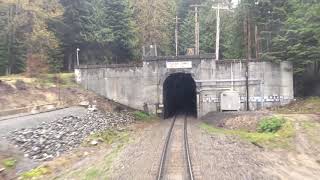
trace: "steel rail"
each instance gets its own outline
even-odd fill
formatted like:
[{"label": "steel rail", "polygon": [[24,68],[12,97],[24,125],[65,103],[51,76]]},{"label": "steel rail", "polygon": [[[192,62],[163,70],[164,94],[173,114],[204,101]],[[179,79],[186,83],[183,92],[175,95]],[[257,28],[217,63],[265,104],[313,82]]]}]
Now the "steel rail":
[{"label": "steel rail", "polygon": [[165,142],[161,157],[160,162],[157,178],[157,180],[161,180],[163,175],[165,164],[166,157],[167,155],[167,151],[171,136],[172,132],[172,130],[174,126],[177,116],[178,115],[175,115],[172,122],[167,136]]},{"label": "steel rail", "polygon": [[185,153],[187,161],[187,169],[189,177],[190,180],[194,180],[194,178],[192,166],[191,157],[189,147],[188,137],[187,126],[187,113],[184,120],[184,145]]},{"label": "steel rail", "polygon": [[[194,180],[194,176],[193,172],[192,165],[191,157],[189,147],[188,137],[187,118],[187,114],[185,114],[184,121],[184,131],[183,129],[184,136],[183,134],[184,142],[184,149],[186,161],[187,171],[189,179],[190,180]],[[160,161],[160,163],[157,176],[157,180],[161,180],[163,178],[165,166],[166,156],[167,158],[167,153],[171,137],[173,129],[174,126],[176,121],[177,115],[175,115],[172,122],[166,138]]]}]

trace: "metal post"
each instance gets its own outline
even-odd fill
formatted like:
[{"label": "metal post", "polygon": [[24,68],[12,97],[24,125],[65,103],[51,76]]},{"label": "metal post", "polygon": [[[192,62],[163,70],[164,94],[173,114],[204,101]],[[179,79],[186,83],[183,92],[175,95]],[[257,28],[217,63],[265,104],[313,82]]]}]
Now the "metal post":
[{"label": "metal post", "polygon": [[80,49],[78,47],[76,50],[77,62],[77,66],[81,65],[80,64],[79,59],[79,53]]},{"label": "metal post", "polygon": [[155,49],[155,56],[158,56],[157,48],[157,44],[153,45],[155,46],[154,51]]}]

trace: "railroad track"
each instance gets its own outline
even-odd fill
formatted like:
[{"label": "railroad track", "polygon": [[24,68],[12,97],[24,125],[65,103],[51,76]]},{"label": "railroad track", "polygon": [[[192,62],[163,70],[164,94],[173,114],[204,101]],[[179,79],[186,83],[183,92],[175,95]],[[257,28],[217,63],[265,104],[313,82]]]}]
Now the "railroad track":
[{"label": "railroad track", "polygon": [[182,115],[175,115],[172,120],[165,142],[162,153],[161,157],[157,176],[157,180],[172,179],[185,179],[194,180],[194,176],[193,174],[191,158],[189,148],[187,129],[187,114]]}]

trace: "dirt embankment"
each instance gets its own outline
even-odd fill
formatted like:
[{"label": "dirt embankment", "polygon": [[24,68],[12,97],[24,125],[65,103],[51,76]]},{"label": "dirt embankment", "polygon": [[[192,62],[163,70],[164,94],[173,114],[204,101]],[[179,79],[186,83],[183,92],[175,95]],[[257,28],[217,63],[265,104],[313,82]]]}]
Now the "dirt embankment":
[{"label": "dirt embankment", "polygon": [[[77,85],[74,79],[74,75],[71,73],[66,74],[50,74],[42,75],[36,78],[30,78],[18,75],[16,76],[8,76],[0,77],[0,112],[16,109],[27,109],[23,111],[42,111],[41,107],[50,109],[50,108],[71,106],[78,105],[84,102],[87,104],[93,104],[97,105],[100,110],[111,111],[124,108],[119,108],[120,105],[116,104],[105,99],[105,98],[88,91]],[[25,112],[21,111],[24,113],[29,113]]]},{"label": "dirt embankment", "polygon": [[[263,168],[264,176],[268,179],[319,179],[320,175],[320,158],[319,154],[320,134],[320,98],[314,97],[303,100],[299,100],[280,108],[274,109],[274,111],[258,112],[222,113],[215,113],[209,114],[203,118],[204,122],[201,127],[211,134],[215,136],[229,137],[246,142],[250,142],[254,145],[258,146],[260,152],[256,151],[254,152],[264,163]],[[257,131],[261,124],[260,122],[268,116],[286,120],[280,129],[274,133]],[[271,123],[267,125],[271,128],[274,124]]]},{"label": "dirt embankment", "polygon": [[259,122],[265,117],[271,116],[271,112],[264,112],[260,111],[262,112],[240,112],[220,113],[215,113],[217,112],[210,113],[205,116],[201,118],[206,123],[214,125],[215,127],[222,128],[230,130],[242,130],[250,132],[252,132],[256,131]]}]

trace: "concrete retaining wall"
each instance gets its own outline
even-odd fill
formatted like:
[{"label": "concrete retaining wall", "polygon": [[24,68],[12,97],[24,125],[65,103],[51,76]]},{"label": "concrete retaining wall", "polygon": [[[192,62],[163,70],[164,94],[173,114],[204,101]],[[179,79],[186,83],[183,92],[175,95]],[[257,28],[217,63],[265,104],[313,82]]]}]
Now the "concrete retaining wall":
[{"label": "concrete retaining wall", "polygon": [[[197,100],[198,116],[200,117],[212,111],[220,111],[220,93],[226,90],[233,90],[238,91],[241,97],[241,110],[246,110],[246,61],[234,60],[215,61],[210,57],[182,57],[178,59],[175,57],[162,57],[162,59],[157,58],[145,60],[142,66],[83,66],[79,67],[75,70],[77,82],[86,88],[114,101],[131,107],[137,109],[155,113],[161,109],[163,89],[163,83],[170,74],[183,72],[191,74],[197,85]],[[250,110],[255,110],[276,105],[283,105],[288,103],[294,98],[293,93],[293,72],[292,65],[286,61],[279,64],[268,62],[249,61],[248,65],[249,69],[249,98]],[[192,61],[192,68],[184,69],[170,69],[166,68],[166,63],[172,61]]]}]

